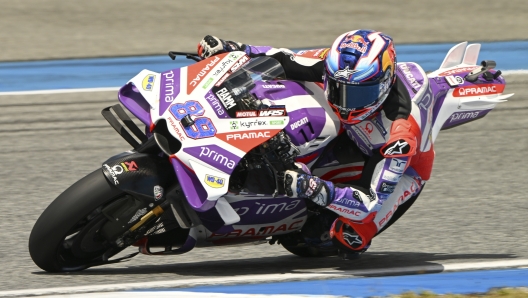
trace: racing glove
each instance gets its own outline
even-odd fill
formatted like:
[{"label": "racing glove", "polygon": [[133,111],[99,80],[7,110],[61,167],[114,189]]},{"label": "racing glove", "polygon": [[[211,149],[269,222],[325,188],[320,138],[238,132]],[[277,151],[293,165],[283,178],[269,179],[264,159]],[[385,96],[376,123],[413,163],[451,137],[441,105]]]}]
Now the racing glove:
[{"label": "racing glove", "polygon": [[326,207],[333,201],[335,193],[335,185],[331,182],[322,180],[318,177],[306,174],[302,170],[288,170],[284,172],[284,189],[287,196],[294,198],[298,198],[309,199],[319,206]]},{"label": "racing glove", "polygon": [[247,48],[245,44],[239,43],[232,41],[225,41],[214,36],[207,35],[199,42],[197,51],[199,56],[203,58],[207,58],[220,53],[235,51],[243,51]]}]

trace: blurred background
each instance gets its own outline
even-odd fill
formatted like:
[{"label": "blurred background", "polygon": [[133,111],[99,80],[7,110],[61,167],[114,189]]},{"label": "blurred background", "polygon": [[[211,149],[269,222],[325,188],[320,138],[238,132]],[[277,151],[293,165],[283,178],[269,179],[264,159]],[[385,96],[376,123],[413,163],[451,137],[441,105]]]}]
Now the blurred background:
[{"label": "blurred background", "polygon": [[407,0],[362,1],[352,0],[310,1],[297,0],[279,1],[232,0],[228,1],[216,0],[189,1],[159,0],[154,1],[120,0],[62,1],[58,0],[0,0],[0,61],[10,61],[88,57],[103,57],[164,54],[170,50],[195,51],[198,41],[208,33],[226,39],[257,45],[269,45],[277,47],[297,48],[317,46],[329,46],[335,38],[344,32],[361,28],[375,29],[393,37],[396,44],[495,41],[527,39],[526,24],[528,5],[525,0],[496,1],[490,0],[468,1],[447,0],[437,1]]},{"label": "blurred background", "polygon": [[[431,59],[438,68],[449,47],[463,41],[483,43],[481,59],[507,59],[513,48],[520,59],[528,60],[528,2],[524,0],[434,1],[412,0],[360,1],[352,0],[308,1],[203,0],[199,1],[163,0],[150,1],[128,0],[0,0],[0,240],[0,256],[4,270],[0,271],[0,290],[9,290],[147,281],[269,273],[314,272],[321,270],[344,270],[426,265],[436,265],[448,263],[528,258],[528,236],[525,213],[528,209],[525,153],[528,146],[527,88],[528,78],[526,71],[505,76],[508,83],[505,93],[517,93],[509,102],[500,105],[485,118],[440,134],[435,147],[437,153],[432,178],[418,200],[404,217],[374,241],[371,249],[358,260],[347,263],[335,258],[305,260],[292,255],[277,245],[198,249],[184,255],[164,258],[138,256],[129,262],[90,269],[79,273],[49,275],[43,272],[33,264],[27,251],[29,233],[39,215],[63,190],[101,165],[107,158],[130,148],[100,116],[100,110],[117,102],[115,90],[66,93],[30,92],[34,90],[120,86],[146,66],[135,62],[162,56],[166,64],[156,64],[160,71],[175,66],[165,54],[170,50],[194,52],[200,39],[208,34],[249,44],[291,48],[326,47],[339,35],[352,29],[367,28],[382,31],[394,38],[397,52],[408,56],[421,55],[423,47],[440,45],[443,50]],[[515,59],[510,69],[528,69]],[[17,94],[2,91],[30,91]]]}]

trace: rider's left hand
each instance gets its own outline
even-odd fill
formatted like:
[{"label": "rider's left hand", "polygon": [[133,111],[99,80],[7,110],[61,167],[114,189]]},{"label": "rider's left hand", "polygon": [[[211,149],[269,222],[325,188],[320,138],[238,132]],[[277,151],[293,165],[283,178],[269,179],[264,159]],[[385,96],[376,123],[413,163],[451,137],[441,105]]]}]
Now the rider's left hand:
[{"label": "rider's left hand", "polygon": [[318,205],[324,207],[328,206],[332,200],[334,192],[334,187],[332,183],[323,180],[318,177],[307,174],[300,169],[295,170],[288,170],[284,172],[284,188],[286,195],[292,198],[300,198],[309,199]]}]

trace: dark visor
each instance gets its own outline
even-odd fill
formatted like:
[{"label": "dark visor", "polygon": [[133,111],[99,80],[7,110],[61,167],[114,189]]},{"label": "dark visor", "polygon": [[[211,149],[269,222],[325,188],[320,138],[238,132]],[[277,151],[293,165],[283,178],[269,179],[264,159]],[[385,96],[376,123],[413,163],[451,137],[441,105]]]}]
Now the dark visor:
[{"label": "dark visor", "polygon": [[339,101],[338,105],[344,108],[348,108],[352,109],[357,108],[362,108],[370,105],[374,103],[379,99],[380,93],[380,84],[366,85],[352,85],[342,84],[338,83],[337,92],[339,97]]}]

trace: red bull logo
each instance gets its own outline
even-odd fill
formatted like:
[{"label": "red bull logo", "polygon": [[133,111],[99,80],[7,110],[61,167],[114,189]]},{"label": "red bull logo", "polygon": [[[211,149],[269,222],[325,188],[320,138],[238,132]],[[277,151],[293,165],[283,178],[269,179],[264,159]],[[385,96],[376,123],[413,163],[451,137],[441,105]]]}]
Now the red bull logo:
[{"label": "red bull logo", "polygon": [[366,42],[362,36],[356,35],[350,35],[352,36],[347,36],[339,46],[341,49],[346,48],[350,48],[358,51],[364,54],[365,53],[367,52],[367,47],[368,43]]},{"label": "red bull logo", "polygon": [[362,36],[358,35],[351,35],[353,36],[349,36],[346,38],[353,42],[364,44],[368,44],[367,43]]}]

